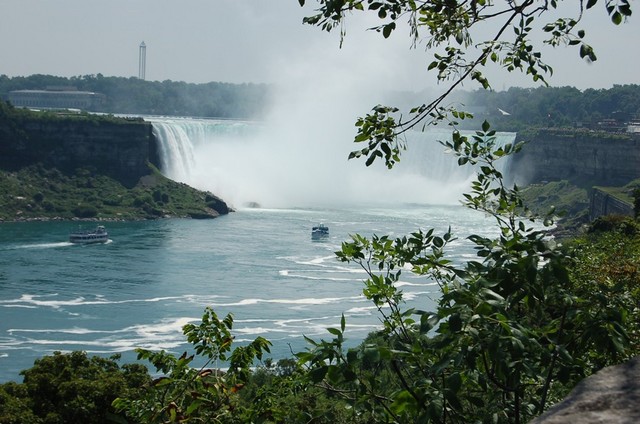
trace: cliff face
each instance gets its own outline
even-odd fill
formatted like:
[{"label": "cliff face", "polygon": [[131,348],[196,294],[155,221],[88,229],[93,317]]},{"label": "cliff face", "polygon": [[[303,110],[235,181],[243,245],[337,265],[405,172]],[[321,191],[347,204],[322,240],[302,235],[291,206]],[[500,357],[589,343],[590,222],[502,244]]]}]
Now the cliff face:
[{"label": "cliff face", "polygon": [[595,186],[591,194],[589,214],[589,217],[592,221],[601,216],[610,215],[624,215],[634,217],[634,208],[633,204],[629,204],[615,197],[603,190]]},{"label": "cliff face", "polygon": [[136,184],[140,177],[149,173],[147,162],[157,163],[156,145],[151,132],[151,125],[142,121],[121,122],[117,121],[70,118],[49,120],[35,119],[24,122],[18,127],[8,122],[0,122],[0,167],[7,170],[16,170],[35,163],[41,163],[48,167],[55,167],[63,171],[73,171],[78,168],[89,168],[118,180],[128,188]]},{"label": "cliff face", "polygon": [[640,138],[624,134],[614,135],[569,131],[565,132],[541,130],[531,136],[518,134],[517,141],[527,141],[521,152],[513,157],[512,170],[521,183],[566,180],[579,184],[587,182],[592,185],[613,186],[623,185],[640,176]]}]

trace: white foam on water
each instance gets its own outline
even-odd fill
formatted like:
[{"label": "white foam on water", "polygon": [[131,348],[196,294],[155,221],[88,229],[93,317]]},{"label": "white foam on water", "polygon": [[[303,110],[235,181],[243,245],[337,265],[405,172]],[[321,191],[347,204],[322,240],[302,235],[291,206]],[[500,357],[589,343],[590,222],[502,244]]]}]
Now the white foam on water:
[{"label": "white foam on water", "polygon": [[151,324],[138,324],[119,329],[107,330],[100,330],[76,327],[57,329],[26,329],[14,328],[7,330],[10,335],[27,334],[54,335],[59,334],[67,336],[72,335],[81,336],[98,334],[105,336],[91,339],[83,338],[77,340],[66,338],[39,338],[27,337],[23,339],[15,338],[0,341],[0,348],[7,350],[12,350],[30,348],[34,346],[49,346],[58,351],[60,346],[64,346],[68,350],[88,350],[84,347],[95,347],[107,352],[121,352],[130,351],[136,348],[142,348],[154,350],[167,349],[172,349],[184,344],[185,340],[182,330],[183,326],[189,323],[199,321],[199,318],[185,317],[163,319]]},{"label": "white foam on water", "polygon": [[422,292],[403,292],[403,299],[406,301],[410,301],[415,299],[423,295],[430,295],[434,293],[433,291],[426,291]]},{"label": "white foam on water", "polygon": [[232,333],[237,333],[246,335],[249,334],[256,334],[277,333],[283,333],[287,331],[281,329],[266,327],[245,327],[243,328],[234,328]]},{"label": "white foam on water", "polygon": [[260,303],[273,304],[298,305],[322,305],[346,301],[350,301],[354,299],[358,299],[358,297],[329,297],[325,298],[307,298],[285,299],[273,299],[253,298],[243,299],[237,302],[223,303],[214,303],[210,305],[221,307],[255,305]]},{"label": "white foam on water", "polygon": [[43,298],[58,297],[59,293],[53,293],[46,295],[41,295],[23,294],[20,298],[14,299],[0,300],[0,307],[28,308],[47,307],[54,309],[59,309],[63,307],[71,307],[97,305],[109,305],[135,303],[154,303],[168,301],[178,301],[176,302],[186,301],[192,303],[201,303],[206,304],[215,299],[221,298],[223,296],[213,295],[189,295],[156,297],[139,299],[109,300],[103,295],[95,295],[93,299],[88,299],[83,296],[79,296],[71,299],[51,300],[40,300]]},{"label": "white foam on water", "polygon": [[365,307],[357,307],[351,308],[345,311],[345,315],[370,315],[377,310],[377,306],[369,306]]},{"label": "white foam on water", "polygon": [[[361,280],[349,278],[341,278],[321,276],[317,276],[300,274],[295,274],[287,273],[286,276],[293,278],[297,278],[309,280],[333,281],[340,282],[357,282]],[[308,271],[311,272],[313,271]]]},{"label": "white foam on water", "polygon": [[29,329],[11,328],[7,329],[7,333],[11,334],[18,333],[43,333],[48,334],[52,333],[73,334],[81,335],[88,334],[112,334],[118,331],[98,330],[93,330],[85,328],[73,327],[75,328],[45,329]]},{"label": "white foam on water", "polygon": [[72,246],[75,244],[68,242],[57,242],[53,243],[43,243],[29,244],[17,245],[12,248],[19,249],[41,249],[54,248],[61,247]]},{"label": "white foam on water", "polygon": [[37,309],[37,306],[27,305],[8,304],[4,303],[7,301],[0,301],[0,307],[11,308],[18,308],[33,309]]},{"label": "white foam on water", "polygon": [[439,283],[435,282],[415,283],[403,281],[399,281],[393,284],[395,285],[393,286],[398,287],[409,286],[426,287],[437,286],[438,284]]}]

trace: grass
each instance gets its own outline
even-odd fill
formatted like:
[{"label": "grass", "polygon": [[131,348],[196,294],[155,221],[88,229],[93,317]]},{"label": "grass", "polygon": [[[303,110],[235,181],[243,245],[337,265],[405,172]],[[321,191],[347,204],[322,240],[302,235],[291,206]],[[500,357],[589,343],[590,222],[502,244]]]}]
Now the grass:
[{"label": "grass", "polygon": [[620,200],[630,205],[634,205],[634,191],[640,189],[640,179],[636,179],[622,187],[602,187],[598,186],[598,190],[599,189]]},{"label": "grass", "polygon": [[97,175],[86,169],[79,169],[70,175],[38,164],[27,167],[15,172],[0,171],[0,221],[47,219],[134,220],[173,217],[212,218],[229,211],[225,203],[210,193],[197,190],[184,184],[175,182],[161,175],[159,171],[150,165],[150,173],[141,179],[135,187],[128,189],[117,181],[104,175]]},{"label": "grass", "polygon": [[557,233],[574,233],[589,222],[589,207],[590,203],[588,190],[582,187],[577,186],[565,180],[538,184],[533,184],[522,189],[521,193],[527,206],[534,212],[538,214],[544,215],[553,208],[560,219],[557,222],[558,226]]}]

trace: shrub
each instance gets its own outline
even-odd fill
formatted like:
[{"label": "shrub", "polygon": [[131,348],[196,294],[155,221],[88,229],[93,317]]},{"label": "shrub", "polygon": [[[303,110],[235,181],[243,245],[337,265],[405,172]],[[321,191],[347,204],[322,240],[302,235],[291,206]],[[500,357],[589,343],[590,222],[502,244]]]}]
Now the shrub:
[{"label": "shrub", "polygon": [[88,206],[79,206],[73,209],[72,211],[74,215],[75,216],[79,218],[92,218],[96,216],[97,216],[97,210],[95,207],[86,205]]}]

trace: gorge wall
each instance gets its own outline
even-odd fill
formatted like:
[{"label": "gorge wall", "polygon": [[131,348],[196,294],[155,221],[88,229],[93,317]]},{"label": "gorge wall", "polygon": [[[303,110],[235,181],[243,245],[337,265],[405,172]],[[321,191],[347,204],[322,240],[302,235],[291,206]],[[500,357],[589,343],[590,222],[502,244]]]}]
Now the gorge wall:
[{"label": "gorge wall", "polygon": [[594,187],[590,197],[589,219],[594,220],[600,216],[611,215],[624,215],[634,217],[634,205],[625,202],[608,193],[604,190],[598,187]]},{"label": "gorge wall", "polygon": [[511,168],[512,173],[520,183],[566,180],[579,185],[622,186],[634,179],[640,178],[640,137],[629,134],[608,133],[573,130],[561,130],[544,129],[533,132],[518,133],[516,141],[526,141],[522,151],[514,156]]},{"label": "gorge wall", "polygon": [[148,162],[158,165],[157,147],[151,131],[151,125],[141,120],[132,120],[92,117],[62,117],[53,119],[31,118],[18,122],[0,120],[0,168],[7,170],[16,170],[32,164],[41,163],[47,167],[55,167],[64,172],[72,172],[79,168],[87,168],[116,179],[127,187],[132,187],[137,183],[140,177],[149,173]]},{"label": "gorge wall", "polygon": [[[0,169],[13,170],[37,163],[71,173],[81,167],[88,168],[116,179],[128,187],[135,185],[140,177],[149,174],[147,162],[160,166],[158,142],[153,135],[151,123],[138,119],[129,120],[118,118],[93,116],[85,117],[70,116],[44,119],[40,118],[22,118],[20,122],[0,119]],[[521,152],[513,157],[508,172],[521,184],[546,181],[567,180],[578,185],[620,186],[640,177],[640,137],[624,134],[595,133],[586,131],[541,129],[534,132],[519,132],[515,141],[527,141]]]}]

